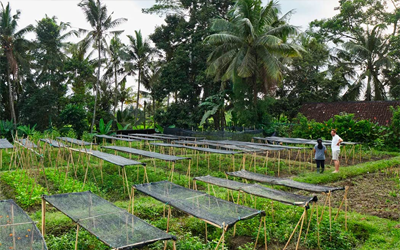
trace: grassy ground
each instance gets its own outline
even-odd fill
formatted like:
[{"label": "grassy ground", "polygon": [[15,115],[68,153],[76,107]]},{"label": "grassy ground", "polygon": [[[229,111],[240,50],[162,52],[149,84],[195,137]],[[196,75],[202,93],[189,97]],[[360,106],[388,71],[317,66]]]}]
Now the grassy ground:
[{"label": "grassy ground", "polygon": [[[128,209],[129,199],[123,184],[120,167],[105,163],[93,158],[84,158],[77,153],[73,154],[75,164],[68,167],[66,154],[57,159],[58,151],[52,151],[50,158],[48,152],[41,152],[45,157],[43,161],[46,170],[44,175],[40,165],[33,155],[21,151],[19,155],[26,165],[20,164],[24,169],[16,171],[17,167],[13,164],[9,165],[11,152],[3,153],[2,170],[0,177],[0,198],[14,198],[29,214],[36,221],[41,221],[40,200],[40,191],[51,194],[89,190],[114,203],[121,208]],[[397,175],[395,170],[400,164],[400,156],[385,152],[361,151],[362,163],[343,167],[339,174],[331,174],[332,166],[328,166],[324,174],[313,173],[315,167],[306,156],[302,162],[283,157],[277,160],[277,155],[260,155],[254,158],[248,154],[244,160],[242,155],[230,156],[208,155],[191,151],[184,152],[178,149],[170,153],[191,157],[191,177],[209,174],[218,177],[225,178],[224,172],[242,169],[244,161],[246,170],[272,175],[289,176],[296,180],[311,183],[330,184],[370,173],[383,172],[390,172],[392,177]],[[347,232],[345,228],[344,213],[340,214],[337,221],[329,222],[329,216],[325,216],[318,227],[314,216],[311,220],[306,241],[304,229],[299,249],[400,249],[400,221],[382,218],[359,212],[351,208],[347,218]],[[247,199],[244,205],[266,211],[267,233],[269,249],[282,249],[301,216],[302,208],[282,204],[265,199],[257,198],[257,200]],[[200,220],[189,216],[173,208],[172,213],[170,233],[178,237],[177,249],[214,249],[221,234],[221,230],[209,225],[207,229],[208,236],[205,240],[205,224]],[[46,240],[51,250],[73,249],[75,242],[75,226],[71,220],[53,208],[48,208],[46,218]],[[158,228],[165,230],[167,222],[164,205],[152,198],[136,192],[135,199],[135,215],[147,221]],[[232,230],[228,231],[226,238],[226,249],[252,249],[259,225],[259,218],[239,222],[234,236]],[[172,163],[132,156],[131,158],[147,164],[147,171],[150,182],[154,182],[169,179]],[[193,182],[187,177],[189,160],[176,162],[173,182],[186,187],[192,186]],[[79,234],[79,249],[110,249],[82,229]],[[144,177],[144,167],[130,166],[126,170],[130,184],[142,184]],[[230,199],[226,189],[214,187],[210,190],[211,194],[223,199]],[[144,249],[163,249],[163,243],[156,243]],[[198,189],[205,191],[209,191],[208,185],[198,182]],[[288,249],[296,249],[297,232]],[[335,201],[332,214],[336,214],[339,201]],[[393,192],[400,194],[400,186],[394,187]],[[129,154],[117,153],[129,159]],[[25,184],[24,189],[19,188],[21,182]],[[86,167],[89,166],[88,173],[85,180]],[[265,238],[262,230],[259,238]],[[233,196],[237,198],[237,193],[233,191]],[[131,145],[138,148],[144,145]],[[117,144],[127,146],[124,142]],[[318,244],[318,233],[321,237]],[[163,150],[159,148],[155,148],[159,152]],[[115,153],[107,150],[104,152]],[[328,214],[327,208],[324,215]],[[165,154],[169,151],[164,149]],[[312,214],[310,209],[308,215]]]}]

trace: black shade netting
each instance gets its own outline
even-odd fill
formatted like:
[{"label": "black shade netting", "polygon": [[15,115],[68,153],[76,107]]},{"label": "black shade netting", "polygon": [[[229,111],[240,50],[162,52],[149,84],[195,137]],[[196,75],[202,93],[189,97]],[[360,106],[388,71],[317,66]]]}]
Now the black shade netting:
[{"label": "black shade netting", "polygon": [[309,197],[295,194],[270,188],[256,184],[249,184],[239,189],[249,194],[277,201],[282,203],[309,208],[309,204],[311,201],[316,202],[318,201],[317,196]]},{"label": "black shade netting", "polygon": [[[317,143],[316,140],[312,140],[300,138],[296,138],[276,137],[265,137],[267,138],[254,137],[254,139],[267,141],[274,142],[279,142],[293,144],[305,144],[314,145]],[[343,142],[340,144],[347,145],[354,145],[361,144],[358,142]],[[332,141],[330,140],[323,140],[323,144],[328,145],[330,145]]]},{"label": "black shade netting", "polygon": [[138,140],[126,138],[114,137],[115,136],[101,135],[96,135],[96,137],[106,139],[114,140],[118,141],[133,142],[138,141]]},{"label": "black shade netting", "polygon": [[115,136],[118,137],[131,139],[134,139],[140,141],[160,141],[160,140],[149,138],[140,137],[127,135],[126,135],[119,134]]},{"label": "black shade netting", "polygon": [[135,216],[94,194],[90,192],[73,193],[48,196],[44,196],[45,200],[95,236],[104,243],[114,249],[130,249],[142,246],[161,240],[166,240],[175,239],[174,237],[155,227]]},{"label": "black shade netting", "polygon": [[158,159],[166,161],[171,161],[186,160],[190,158],[185,157],[181,157],[169,155],[161,154],[159,153],[142,150],[137,149],[128,147],[116,146],[105,146],[101,148],[114,150],[132,154],[137,155],[143,156],[145,157]]},{"label": "black shade netting", "polygon": [[201,219],[221,228],[233,226],[236,222],[254,217],[260,214],[265,216],[265,212],[253,209],[220,199],[202,192],[185,188],[167,181],[162,181],[160,182],[137,185],[133,186],[138,190],[164,203],[176,208],[193,216]]},{"label": "black shade netting", "polygon": [[13,148],[13,145],[6,139],[0,139],[0,149],[6,149]]},{"label": "black shade netting", "polygon": [[299,195],[283,191],[273,189],[265,187],[260,185],[243,183],[226,179],[214,177],[207,175],[209,176],[195,177],[194,180],[200,181],[211,184],[230,189],[238,191],[242,191],[246,193],[273,200],[283,203],[291,205],[300,206],[308,208],[308,205],[311,200],[315,202],[318,200],[316,196],[310,197]]},{"label": "black shade netting", "polygon": [[27,250],[43,250],[47,249],[46,244],[40,232],[33,221],[30,218],[13,200],[4,200],[0,202],[0,249]]},{"label": "black shade netting", "polygon": [[165,147],[169,147],[180,148],[185,148],[185,146],[176,144],[164,143],[150,143],[150,145]]},{"label": "black shade netting", "polygon": [[116,155],[105,153],[98,151],[94,150],[86,151],[82,150],[79,152],[86,153],[103,160],[122,167],[126,166],[135,165],[146,165],[143,163],[139,162],[129,159]]},{"label": "black shade netting", "polygon": [[231,180],[227,179],[219,178],[208,175],[206,176],[196,177],[192,179],[215,185],[229,189],[235,190],[238,191],[243,187],[247,186],[248,184]]},{"label": "black shade netting", "polygon": [[259,129],[255,130],[254,128],[249,129],[245,129],[242,127],[231,127],[227,130],[211,131],[194,131],[186,129],[178,128],[164,128],[164,133],[167,134],[182,136],[187,136],[201,138],[206,138],[212,140],[222,140],[226,139],[233,140],[248,141],[254,136],[263,136],[263,130]]},{"label": "black shade netting", "polygon": [[66,145],[56,140],[51,139],[47,138],[44,139],[40,139],[40,141],[42,141],[48,144],[53,147],[58,148],[68,147]]},{"label": "black shade netting", "polygon": [[259,150],[242,147],[239,147],[234,145],[228,144],[224,144],[212,143],[208,141],[190,141],[184,140],[186,141],[174,141],[174,143],[179,144],[185,145],[204,146],[208,147],[210,146],[218,149],[223,148],[233,150],[243,151],[250,152],[255,152]]},{"label": "black shade netting", "polygon": [[220,154],[225,154],[227,155],[240,154],[244,152],[240,151],[233,151],[217,149],[207,148],[199,147],[185,146],[185,148],[194,150],[199,151],[211,153]]},{"label": "black shade netting", "polygon": [[28,148],[37,148],[37,145],[31,141],[27,139],[18,139],[18,140],[22,145],[23,147]]},{"label": "black shade netting", "polygon": [[206,138],[202,137],[186,136],[173,135],[169,134],[163,134],[163,136],[171,137],[175,137],[180,139],[181,140],[192,140],[196,141],[197,140],[202,140]]},{"label": "black shade netting", "polygon": [[139,137],[148,138],[158,139],[171,141],[172,140],[176,140],[180,139],[178,137],[170,136],[159,135],[149,134],[129,134],[131,135]]},{"label": "black shade netting", "polygon": [[94,145],[94,143],[84,142],[86,141],[75,139],[76,138],[62,137],[57,137],[56,139],[66,142],[77,145],[84,146],[89,146]]},{"label": "black shade netting", "polygon": [[312,192],[326,193],[335,191],[340,190],[344,190],[344,187],[331,187],[312,184],[300,182],[295,181],[290,179],[284,178],[275,177],[262,174],[255,173],[244,170],[233,172],[227,172],[228,175],[242,178],[255,181],[269,184],[273,185],[277,185],[284,186],[301,190]]},{"label": "black shade netting", "polygon": [[231,141],[225,140],[223,141],[208,141],[206,142],[210,142],[223,145],[234,145],[238,147],[245,148],[249,148],[258,149],[264,151],[277,151],[285,149],[304,149],[299,147],[282,146],[268,145],[260,143],[243,142],[239,141]]}]

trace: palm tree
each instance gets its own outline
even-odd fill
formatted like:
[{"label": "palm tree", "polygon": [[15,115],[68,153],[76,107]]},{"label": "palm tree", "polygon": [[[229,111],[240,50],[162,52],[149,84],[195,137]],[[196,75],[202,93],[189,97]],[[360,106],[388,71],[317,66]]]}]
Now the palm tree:
[{"label": "palm tree", "polygon": [[124,70],[122,66],[122,57],[121,59],[122,52],[124,45],[121,41],[117,36],[114,36],[111,40],[107,52],[110,58],[110,60],[108,63],[104,76],[111,79],[113,78],[114,80],[114,111],[113,113],[115,117],[116,113],[116,109],[118,105],[118,86],[119,86],[121,82],[125,80],[124,76],[121,81],[118,81],[118,75],[122,74]]},{"label": "palm tree", "polygon": [[365,100],[369,101],[374,100],[382,100],[386,99],[385,83],[379,77],[384,70],[390,70],[392,63],[389,56],[388,56],[390,44],[383,38],[386,25],[378,24],[370,30],[368,28],[364,34],[360,33],[356,33],[355,39],[351,39],[343,44],[343,49],[338,49],[338,53],[347,56],[347,61],[351,62],[353,68],[359,69],[359,77],[349,88],[343,96],[351,95],[359,98],[364,88],[365,90]]},{"label": "palm tree", "polygon": [[228,20],[222,19],[218,19],[213,22],[212,29],[215,33],[206,38],[207,43],[214,48],[208,59],[209,64],[208,73],[215,76],[216,81],[223,81],[231,80],[235,82],[239,79],[243,79],[252,91],[254,107],[256,105],[261,82],[263,92],[267,93],[274,89],[277,81],[281,79],[281,70],[282,60],[291,57],[296,57],[300,56],[301,46],[286,42],[289,35],[296,34],[297,30],[294,26],[287,24],[286,20],[291,13],[289,12],[280,18],[278,17],[279,9],[276,2],[271,1],[264,7],[261,6],[262,0],[238,0],[228,15]]},{"label": "palm tree", "polygon": [[[7,82],[8,86],[11,118],[14,123],[14,127],[16,127],[17,120],[14,105],[14,96],[13,83],[18,77],[19,62],[21,58],[21,55],[18,55],[19,48],[26,46],[26,44],[29,42],[22,37],[28,32],[34,30],[34,26],[30,25],[18,31],[17,32],[18,21],[20,17],[20,12],[21,11],[17,10],[15,15],[11,15],[11,8],[8,2],[6,7],[1,3],[2,9],[0,15],[0,41],[7,63]],[[11,81],[10,75],[14,78]]]},{"label": "palm tree", "polygon": [[133,71],[138,70],[138,87],[136,104],[135,119],[136,117],[137,111],[139,107],[140,93],[140,87],[144,77],[144,74],[153,54],[153,50],[150,45],[150,44],[147,40],[143,39],[143,37],[140,30],[135,32],[135,37],[128,35],[129,43],[126,53],[128,61],[129,61],[126,65],[127,71]]},{"label": "palm tree", "polygon": [[77,5],[82,8],[86,17],[86,19],[90,24],[93,30],[89,31],[81,29],[82,32],[87,33],[86,37],[84,39],[91,41],[94,45],[97,50],[98,54],[98,64],[97,79],[95,87],[95,101],[94,106],[93,117],[91,125],[91,132],[93,132],[94,122],[95,122],[96,108],[99,90],[100,77],[101,61],[102,48],[106,48],[107,44],[105,39],[108,34],[119,34],[124,31],[109,31],[116,27],[123,22],[124,22],[128,19],[122,18],[113,20],[111,15],[108,15],[108,12],[106,6],[102,4],[100,0],[84,0]]}]

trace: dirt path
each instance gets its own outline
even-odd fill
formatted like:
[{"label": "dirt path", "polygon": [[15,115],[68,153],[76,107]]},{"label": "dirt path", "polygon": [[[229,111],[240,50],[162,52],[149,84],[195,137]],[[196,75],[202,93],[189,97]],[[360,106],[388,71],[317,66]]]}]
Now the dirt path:
[{"label": "dirt path", "polygon": [[[348,197],[350,211],[355,211],[359,213],[368,214],[384,218],[395,220],[399,220],[400,216],[400,180],[398,175],[392,172],[388,174],[380,172],[355,177],[335,183],[327,184],[329,186],[350,186]],[[340,192],[336,192],[333,196],[336,201],[340,200],[343,194]],[[399,171],[398,167],[394,172]]]}]

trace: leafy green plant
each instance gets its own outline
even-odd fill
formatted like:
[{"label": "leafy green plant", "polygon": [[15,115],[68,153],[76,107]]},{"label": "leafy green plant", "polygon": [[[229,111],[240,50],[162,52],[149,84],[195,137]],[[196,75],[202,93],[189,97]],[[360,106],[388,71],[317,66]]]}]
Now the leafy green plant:
[{"label": "leafy green plant", "polygon": [[29,136],[33,135],[36,130],[35,131],[35,127],[38,125],[36,124],[32,127],[29,125],[22,125],[17,127],[18,131],[19,132],[23,134],[24,135]]},{"label": "leafy green plant", "polygon": [[130,123],[125,125],[126,126],[124,126],[118,122],[117,121],[117,126],[118,130],[126,130],[132,125]]},{"label": "leafy green plant", "polygon": [[0,137],[5,137],[11,140],[14,129],[14,125],[11,119],[9,122],[8,120],[0,120]]},{"label": "leafy green plant", "polygon": [[111,132],[112,124],[113,120],[110,120],[106,125],[103,119],[100,119],[99,124],[99,126],[97,130],[97,133],[101,135],[106,135],[111,133],[112,131]]},{"label": "leafy green plant", "polygon": [[6,172],[1,176],[1,180],[9,186],[14,189],[15,193],[15,198],[18,204],[20,204],[23,208],[27,208],[35,205],[39,205],[41,201],[41,196],[44,194],[48,194],[44,187],[36,183],[35,179],[31,177],[25,172],[19,171],[14,172]]}]

